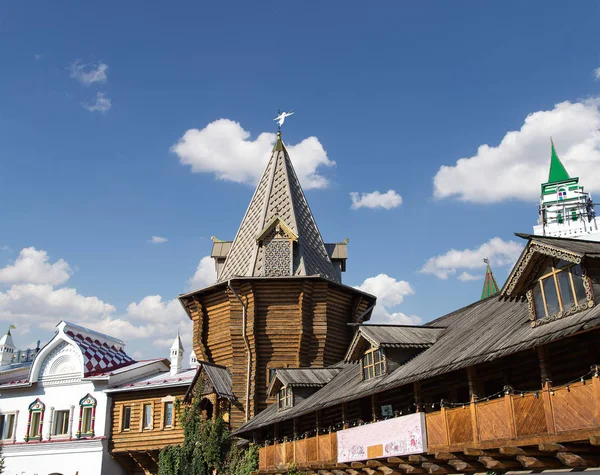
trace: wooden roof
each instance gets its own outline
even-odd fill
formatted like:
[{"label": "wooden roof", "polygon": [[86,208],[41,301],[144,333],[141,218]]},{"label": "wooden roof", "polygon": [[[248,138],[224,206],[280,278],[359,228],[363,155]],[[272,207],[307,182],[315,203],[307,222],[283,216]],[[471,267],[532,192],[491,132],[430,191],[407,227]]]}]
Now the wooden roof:
[{"label": "wooden roof", "polygon": [[[359,363],[349,363],[324,387],[294,407],[283,412],[271,406],[235,432],[238,434],[282,420],[301,416],[317,410],[460,369],[506,356],[573,335],[580,332],[600,327],[600,306],[596,305],[569,316],[563,317],[543,326],[531,327],[527,303],[520,299],[504,300],[496,295],[464,307],[426,324],[423,328],[444,327],[433,344],[415,357],[388,375],[363,381]],[[542,238],[551,240],[552,246],[560,248],[564,242],[569,251],[593,250],[600,249],[600,243],[578,242],[556,238]],[[385,333],[385,326],[378,326],[377,331]],[[596,253],[585,253],[590,259]],[[540,237],[530,238],[540,242]],[[390,327],[391,332],[395,332],[395,327]]]},{"label": "wooden roof", "polygon": [[218,281],[224,281],[236,277],[262,276],[264,249],[256,240],[267,224],[277,216],[298,238],[298,260],[294,264],[293,275],[301,276],[318,275],[340,283],[339,275],[334,268],[295,172],[289,155],[279,136],[269,162],[259,182],[234,240],[227,254],[224,266],[218,277]]},{"label": "wooden roof", "polygon": [[318,387],[323,386],[332,380],[341,370],[341,368],[282,368],[276,370],[276,374],[268,388],[268,393],[271,394],[282,386],[303,387]]}]

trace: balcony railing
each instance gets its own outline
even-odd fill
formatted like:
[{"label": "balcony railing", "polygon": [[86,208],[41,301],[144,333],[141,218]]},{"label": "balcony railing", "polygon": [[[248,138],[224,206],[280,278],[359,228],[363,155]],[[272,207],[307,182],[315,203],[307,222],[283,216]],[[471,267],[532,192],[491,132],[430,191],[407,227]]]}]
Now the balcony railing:
[{"label": "balcony railing", "polygon": [[337,459],[337,440],[335,432],[325,434],[266,446],[261,448],[259,452],[259,470],[265,470],[271,467],[279,467],[293,464],[300,466],[316,463],[335,463]]},{"label": "balcony railing", "polygon": [[530,445],[537,444],[541,436],[553,441],[581,440],[595,434],[600,428],[600,379],[594,378],[559,387],[547,387],[536,392],[520,394],[510,394],[484,402],[475,403],[452,409],[443,408],[439,411],[426,414],[426,421],[428,445],[428,452],[459,450],[464,447],[491,448],[507,445]]},{"label": "balcony railing", "polygon": [[[536,392],[512,394],[455,408],[446,408],[426,414],[427,449],[428,454],[459,452],[469,449],[487,449],[517,446],[531,446],[546,442],[554,443],[585,440],[596,437],[594,444],[600,444],[600,400],[600,379],[594,378],[559,387],[546,387]],[[263,471],[292,464],[302,467],[337,463],[337,432],[265,446],[259,450],[259,469]]]}]

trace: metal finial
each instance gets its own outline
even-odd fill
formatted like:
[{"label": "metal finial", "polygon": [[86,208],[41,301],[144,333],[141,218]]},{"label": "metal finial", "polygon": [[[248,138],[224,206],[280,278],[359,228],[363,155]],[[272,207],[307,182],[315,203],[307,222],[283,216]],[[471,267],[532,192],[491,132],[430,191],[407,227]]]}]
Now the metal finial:
[{"label": "metal finial", "polygon": [[484,258],[483,260],[486,265],[489,265],[489,260],[488,258]]},{"label": "metal finial", "polygon": [[278,131],[280,131],[281,127],[284,123],[286,118],[294,114],[294,111],[286,112],[282,112],[278,109],[278,116],[274,119],[272,120],[277,121],[278,125]]}]

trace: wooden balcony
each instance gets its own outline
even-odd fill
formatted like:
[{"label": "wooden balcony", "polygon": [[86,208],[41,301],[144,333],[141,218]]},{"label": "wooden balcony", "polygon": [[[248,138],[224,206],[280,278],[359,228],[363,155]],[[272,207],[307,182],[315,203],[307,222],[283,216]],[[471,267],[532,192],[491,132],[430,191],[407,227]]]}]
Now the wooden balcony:
[{"label": "wooden balcony", "polygon": [[327,434],[290,441],[262,447],[259,452],[259,470],[262,471],[278,467],[285,467],[293,464],[298,467],[323,464],[335,464],[337,457],[337,439],[335,433],[327,433]]},{"label": "wooden balcony", "polygon": [[356,469],[364,468],[375,473],[416,473],[443,474],[493,470],[538,470],[564,468],[586,468],[600,466],[600,379],[595,377],[562,387],[546,388],[536,393],[514,394],[450,409],[446,408],[426,414],[427,452],[421,455],[371,459],[349,463],[337,463],[337,435],[333,433],[267,446],[260,449],[259,473],[286,473],[286,468],[292,464],[308,473],[355,473]]},{"label": "wooden balcony", "polygon": [[426,421],[429,453],[461,451],[465,448],[476,448],[485,449],[506,446],[520,446],[537,445],[542,442],[558,442],[581,441],[597,434],[600,427],[600,381],[597,377],[565,386],[552,388],[547,387],[536,393],[505,395],[499,398],[467,405],[463,407],[448,409],[443,408],[437,412],[427,414]]}]

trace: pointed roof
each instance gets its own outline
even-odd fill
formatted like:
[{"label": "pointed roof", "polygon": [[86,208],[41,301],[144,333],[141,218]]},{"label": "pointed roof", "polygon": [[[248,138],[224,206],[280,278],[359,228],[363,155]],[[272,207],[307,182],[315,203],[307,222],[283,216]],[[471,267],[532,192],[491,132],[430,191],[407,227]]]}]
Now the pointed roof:
[{"label": "pointed roof", "polygon": [[0,340],[0,345],[2,346],[6,346],[10,347],[15,348],[10,329],[10,327],[7,332]]},{"label": "pointed roof", "polygon": [[496,281],[488,261],[486,258],[485,261],[487,266],[485,278],[481,296],[481,300],[485,299],[489,297],[498,293],[499,292],[499,288]]},{"label": "pointed roof", "polygon": [[218,281],[222,282],[233,277],[263,276],[263,248],[258,241],[263,232],[276,221],[281,222],[293,235],[298,237],[298,255],[293,264],[293,275],[298,276],[318,275],[340,283],[340,277],[336,272],[328,254],[293,167],[291,160],[279,133],[267,166],[260,180],[225,261],[223,268],[219,275]]},{"label": "pointed roof", "polygon": [[179,350],[183,351],[184,350],[180,336],[179,330],[177,334],[177,335],[171,347],[171,350]]},{"label": "pointed roof", "polygon": [[569,175],[557,154],[552,139],[551,141],[551,160],[549,176],[547,183],[554,183],[563,181],[571,179]]}]

